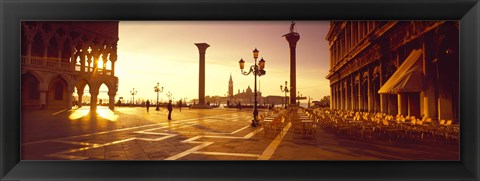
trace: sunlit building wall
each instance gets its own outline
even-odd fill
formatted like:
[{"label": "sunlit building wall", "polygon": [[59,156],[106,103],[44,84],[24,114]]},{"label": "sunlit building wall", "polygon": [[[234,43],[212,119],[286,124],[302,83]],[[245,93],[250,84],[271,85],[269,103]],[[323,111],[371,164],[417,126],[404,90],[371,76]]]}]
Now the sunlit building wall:
[{"label": "sunlit building wall", "polygon": [[326,78],[330,80],[331,96],[331,108],[339,110],[349,110],[375,113],[379,112],[394,115],[400,114],[407,116],[426,117],[441,120],[453,120],[458,121],[459,99],[459,21],[332,21],[326,38],[329,42],[330,56],[330,71]]},{"label": "sunlit building wall", "polygon": [[[97,98],[100,86],[104,84],[108,87],[109,103],[109,107],[113,109],[115,96],[117,91],[118,79],[115,75],[115,62],[117,58],[118,26],[118,21],[71,21],[67,22],[57,21],[23,21],[21,24],[21,33],[22,93],[22,108],[37,108],[70,109],[75,103],[90,102],[92,110],[96,109]],[[87,85],[90,95],[90,100],[82,100],[84,90]],[[76,98],[79,100],[74,100],[74,93]]]}]

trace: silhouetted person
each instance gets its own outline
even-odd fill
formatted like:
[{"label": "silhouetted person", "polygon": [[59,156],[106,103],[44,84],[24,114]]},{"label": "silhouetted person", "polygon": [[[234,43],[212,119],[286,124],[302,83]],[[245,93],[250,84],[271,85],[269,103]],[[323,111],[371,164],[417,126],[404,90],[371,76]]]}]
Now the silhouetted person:
[{"label": "silhouetted person", "polygon": [[171,113],[173,109],[172,104],[172,102],[171,99],[167,105],[168,113],[168,120],[171,120]]},{"label": "silhouetted person", "polygon": [[150,102],[148,99],[146,102],[146,104],[147,114],[149,112]]},{"label": "silhouetted person", "polygon": [[242,109],[240,100],[237,104],[237,109],[240,110]]},{"label": "silhouetted person", "polygon": [[180,112],[181,112],[182,106],[182,101],[180,100],[178,105],[179,107]]}]

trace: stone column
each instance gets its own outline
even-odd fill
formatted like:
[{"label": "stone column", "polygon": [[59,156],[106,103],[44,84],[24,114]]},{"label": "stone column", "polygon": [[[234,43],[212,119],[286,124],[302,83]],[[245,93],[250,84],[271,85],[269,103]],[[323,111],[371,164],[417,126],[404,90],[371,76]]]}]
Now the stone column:
[{"label": "stone column", "polygon": [[95,112],[97,108],[98,97],[97,99],[99,92],[99,87],[95,88],[93,86],[91,87],[90,88],[91,99],[90,104],[90,110],[93,112]]},{"label": "stone column", "polygon": [[80,62],[81,60],[80,64],[81,64],[80,68],[80,72],[85,72],[86,60],[86,55],[85,50],[86,49],[82,48],[82,52],[80,52]]},{"label": "stone column", "polygon": [[296,32],[290,32],[284,36],[288,42],[289,43],[290,51],[290,98],[290,103],[292,104],[296,104],[296,91],[297,93],[296,86],[296,45],[299,39],[300,39],[300,35]]},{"label": "stone column", "polygon": [[349,103],[348,94],[348,86],[347,79],[344,80],[345,94],[345,102],[344,100],[345,104],[345,110],[348,110],[350,107],[351,106],[347,103]]},{"label": "stone column", "polygon": [[115,74],[115,64],[117,60],[116,48],[113,50],[116,51],[110,54],[111,70],[111,75],[114,76]]},{"label": "stone column", "polygon": [[332,106],[334,106],[333,104],[334,100],[333,102],[334,94],[334,93],[332,85],[330,85],[330,96],[331,94],[330,101],[330,109],[331,109],[335,108]]},{"label": "stone column", "polygon": [[333,109],[337,109],[337,91],[336,93],[337,89],[336,91],[336,86],[337,85],[333,84],[333,98],[332,96],[333,104]]},{"label": "stone column", "polygon": [[78,100],[77,104],[78,108],[82,107],[82,105],[83,99],[82,101],[83,97],[82,99],[83,95],[83,88],[80,92],[77,88]]},{"label": "stone column", "polygon": [[367,73],[367,110],[368,112],[372,112],[373,110],[373,103],[372,99],[374,95],[373,93],[372,95],[372,85],[371,76],[370,72],[371,72],[369,68],[366,73]]},{"label": "stone column", "polygon": [[355,100],[354,89],[355,83],[354,85],[354,80],[353,76],[350,76],[351,81],[350,82],[350,92],[351,96],[350,94],[351,107],[350,105],[351,110],[355,110]]},{"label": "stone column", "polygon": [[344,108],[344,100],[343,102],[344,98],[343,85],[343,84],[341,81],[339,84],[339,101],[340,109],[343,110]]},{"label": "stone column", "polygon": [[358,111],[362,111],[363,107],[362,94],[362,82],[361,77],[363,76],[359,73],[358,91]]},{"label": "stone column", "polygon": [[73,86],[69,86],[67,89],[67,108],[68,110],[72,109],[73,104],[72,101],[73,103],[72,95],[73,97],[74,88]]},{"label": "stone column", "polygon": [[195,43],[199,51],[199,101],[198,106],[201,107],[207,107],[206,103],[205,102],[205,56],[206,50],[210,45],[206,43]]},{"label": "stone column", "polygon": [[341,106],[340,101],[340,89],[338,83],[338,81],[335,87],[336,87],[336,109],[340,109],[340,104]]},{"label": "stone column", "polygon": [[434,83],[436,76],[435,70],[435,66],[432,62],[434,56],[433,51],[425,51],[428,50],[433,50],[432,43],[431,45],[432,39],[431,35],[427,34],[423,43],[423,48],[422,52],[423,58],[422,62],[423,62],[424,85],[424,90],[421,99],[423,99],[422,104],[423,102],[423,115],[430,118],[437,119],[436,110],[437,112],[436,100],[435,87],[435,83]]},{"label": "stone column", "polygon": [[109,98],[109,110],[110,108],[113,112],[114,108],[115,102],[116,91],[110,91],[108,92]]},{"label": "stone column", "polygon": [[45,109],[47,107],[46,104],[46,97],[48,90],[39,90],[40,95],[39,98],[40,105],[41,109]]},{"label": "stone column", "polygon": [[405,115],[409,114],[408,113],[408,97],[407,95],[403,93],[399,93],[398,95],[397,93],[398,105],[398,114]]}]

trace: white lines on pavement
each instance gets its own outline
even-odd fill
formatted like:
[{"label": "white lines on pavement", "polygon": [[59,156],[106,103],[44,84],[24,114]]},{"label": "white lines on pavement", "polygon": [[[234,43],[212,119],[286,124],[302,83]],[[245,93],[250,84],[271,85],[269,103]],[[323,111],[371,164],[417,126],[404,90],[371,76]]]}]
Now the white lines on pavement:
[{"label": "white lines on pavement", "polygon": [[250,157],[258,157],[261,155],[255,154],[251,154],[239,153],[235,153],[219,152],[203,152],[197,151],[192,153],[193,154],[197,154],[212,155],[216,155],[229,156],[233,156]]},{"label": "white lines on pavement", "polygon": [[[196,151],[206,147],[214,143],[215,142],[197,142],[199,143],[203,143],[199,145],[190,149],[173,156],[167,158],[164,160],[176,160],[180,158],[188,155],[194,152],[196,152]],[[193,143],[197,143],[195,142],[190,142]]]},{"label": "white lines on pavement", "polygon": [[79,142],[75,141],[59,140],[54,140],[51,142],[55,142],[62,143],[71,144],[85,146],[89,146],[96,145],[95,143]]},{"label": "white lines on pavement", "polygon": [[[222,119],[204,119],[206,118],[221,117],[229,114],[224,114],[222,115],[217,115],[200,118],[194,118],[170,122],[165,122],[132,127],[86,134],[67,137],[54,139],[50,139],[26,143],[22,145],[26,145],[47,142],[54,142],[86,146],[81,148],[77,148],[45,155],[45,156],[72,160],[84,160],[90,158],[85,156],[81,156],[69,155],[69,154],[112,145],[126,142],[134,140],[153,141],[158,141],[167,139],[179,135],[172,133],[164,133],[164,131],[170,131],[176,129],[198,125],[201,118],[201,122],[204,123],[223,121]],[[154,135],[164,135],[161,137],[152,139],[152,138],[131,137],[129,138],[110,142],[102,144],[84,142],[70,141],[67,139],[91,136],[110,133],[139,129],[141,128],[146,128],[148,129],[132,132],[137,134]],[[177,159],[183,157],[206,147],[214,143],[214,142],[195,141],[203,136],[196,136],[183,141],[181,142],[202,144],[196,146],[193,148],[176,155],[170,157],[166,159],[176,160]],[[263,128],[254,131],[242,137],[226,136],[220,136],[208,135],[203,137],[231,139],[248,139],[263,129]],[[210,134],[235,134],[249,127],[248,125],[230,133],[223,133],[213,132]],[[162,130],[162,132],[151,132],[155,130],[162,129],[164,128],[168,128],[172,130]],[[149,128],[152,126],[159,126],[157,127]],[[203,132],[207,134],[211,132]]]},{"label": "white lines on pavement", "polygon": [[[152,126],[168,124],[170,123],[161,122],[163,123],[157,123],[139,126],[124,128],[106,131],[99,132],[86,134],[79,135],[61,138],[49,139],[31,142],[21,144],[24,145],[26,145],[42,143],[59,140],[69,139],[73,138],[84,137],[95,135],[105,134],[108,133],[124,131],[141,128]],[[190,119],[180,120],[175,123],[180,123],[194,120],[198,120],[200,118],[192,118]],[[221,115],[217,115],[205,117],[204,118],[218,117],[220,116],[229,115],[227,114],[223,114]]]},{"label": "white lines on pavement", "polygon": [[277,135],[277,137],[273,140],[272,141],[264,151],[260,157],[259,156],[258,160],[269,160],[273,155],[275,151],[278,147],[286,133],[287,133],[291,126],[291,122],[289,122],[284,128],[282,131],[283,132],[285,132],[285,134],[281,134]]},{"label": "white lines on pavement", "polygon": [[84,160],[89,158],[87,157],[82,156],[64,155],[66,154],[73,153],[81,151],[85,151],[91,149],[107,146],[108,146],[125,142],[132,140],[136,138],[127,138],[129,139],[120,140],[103,144],[96,144],[86,147],[76,149],[72,149],[64,151],[46,155],[46,156],[60,158],[65,159],[65,158],[73,160]]},{"label": "white lines on pavement", "polygon": [[72,110],[65,109],[51,114],[52,115],[56,115],[63,112],[67,111],[71,111]]},{"label": "white lines on pavement", "polygon": [[246,126],[235,131],[230,134],[233,134],[238,133],[239,132],[250,127],[248,124],[247,126]]},{"label": "white lines on pavement", "polygon": [[[261,129],[257,129],[242,137],[229,136],[225,136],[205,135],[207,136],[201,135],[195,136],[191,138],[185,140],[180,142],[187,143],[202,143],[202,144],[173,156],[167,158],[164,160],[175,160],[183,157],[198,151],[199,150],[204,148],[216,142],[212,142],[194,141],[203,137],[212,138],[234,139],[248,139],[255,135],[257,133],[263,130],[263,128],[259,128]],[[208,152],[211,154],[216,153],[220,154],[223,152]],[[240,128],[243,129],[245,128]]]}]

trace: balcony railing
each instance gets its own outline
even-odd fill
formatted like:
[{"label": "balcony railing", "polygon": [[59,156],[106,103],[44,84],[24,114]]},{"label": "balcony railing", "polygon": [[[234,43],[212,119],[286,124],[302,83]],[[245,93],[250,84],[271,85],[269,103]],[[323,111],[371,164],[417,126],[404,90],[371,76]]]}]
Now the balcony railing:
[{"label": "balcony railing", "polygon": [[[95,68],[91,67],[84,67],[84,70],[81,70],[81,65],[77,65],[73,66],[68,62],[64,62],[68,60],[66,59],[61,61],[57,58],[53,58],[35,57],[22,56],[21,58],[22,66],[37,67],[53,68],[54,69],[66,70],[78,72],[93,72]],[[97,73],[100,74],[108,75],[112,75],[112,71],[107,69],[97,68]]]}]

